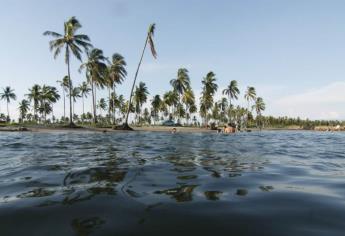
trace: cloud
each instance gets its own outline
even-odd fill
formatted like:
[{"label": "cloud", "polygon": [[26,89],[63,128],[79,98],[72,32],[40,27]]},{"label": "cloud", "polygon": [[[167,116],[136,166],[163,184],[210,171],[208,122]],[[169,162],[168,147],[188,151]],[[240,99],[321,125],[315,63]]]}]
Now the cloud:
[{"label": "cloud", "polygon": [[273,101],[269,102],[268,106],[270,111],[274,115],[284,115],[288,116],[315,119],[345,119],[345,113],[344,109],[345,103],[345,82],[334,82],[330,84],[319,88],[314,88],[310,90],[297,94],[292,95],[288,95]]}]

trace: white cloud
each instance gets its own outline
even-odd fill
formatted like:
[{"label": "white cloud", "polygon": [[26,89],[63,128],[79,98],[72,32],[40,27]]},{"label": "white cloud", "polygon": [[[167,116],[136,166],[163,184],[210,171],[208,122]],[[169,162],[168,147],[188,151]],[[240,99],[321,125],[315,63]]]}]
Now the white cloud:
[{"label": "white cloud", "polygon": [[274,115],[285,115],[293,117],[297,117],[315,119],[345,119],[345,82],[335,82],[320,88],[315,88],[298,94],[290,95],[285,96],[276,100],[272,100],[268,102],[267,106],[269,111]]}]

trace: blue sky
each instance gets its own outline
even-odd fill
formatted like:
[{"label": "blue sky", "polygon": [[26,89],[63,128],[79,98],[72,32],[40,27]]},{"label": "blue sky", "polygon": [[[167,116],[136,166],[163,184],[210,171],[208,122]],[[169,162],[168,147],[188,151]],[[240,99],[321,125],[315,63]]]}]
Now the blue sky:
[{"label": "blue sky", "polygon": [[[64,1],[30,0],[0,0],[0,87],[10,86],[14,88],[20,101],[34,83],[56,85],[55,81],[61,79],[67,72],[62,56],[55,61],[48,48],[49,38],[41,35],[46,30],[63,32],[63,22],[71,16],[76,16],[84,27],[79,31],[88,34],[94,46],[103,50],[107,57],[117,52],[125,56],[128,66],[128,77],[124,84],[118,87],[118,91],[127,97],[143,45],[148,25],[154,21],[157,27],[155,40],[159,58],[155,61],[147,52],[138,80],[146,83],[152,96],[170,89],[169,81],[175,77],[178,68],[185,67],[189,70],[193,88],[198,95],[201,89],[201,79],[210,69],[216,73],[219,86],[217,97],[221,97],[221,90],[233,79],[238,81],[243,91],[246,86],[251,85],[256,87],[258,95],[263,97],[267,104],[266,114],[308,117],[314,119],[345,119],[345,0],[254,0],[202,1],[198,0],[152,1],[128,1],[118,0],[108,1],[74,0]],[[83,74],[78,73],[80,62],[72,60],[72,79],[76,85],[84,80]],[[11,103],[11,113],[14,117],[17,113],[18,101]],[[60,101],[56,108],[57,115],[62,115],[62,104]],[[1,111],[5,112],[5,103],[1,101]],[[82,108],[77,105],[76,111]]]}]

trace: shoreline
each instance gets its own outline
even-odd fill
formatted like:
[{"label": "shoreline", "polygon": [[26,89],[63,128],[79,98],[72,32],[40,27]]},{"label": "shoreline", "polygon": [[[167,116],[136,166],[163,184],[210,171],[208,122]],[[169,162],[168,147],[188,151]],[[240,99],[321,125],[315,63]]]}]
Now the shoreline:
[{"label": "shoreline", "polygon": [[[165,126],[133,126],[133,131],[120,130],[116,130],[108,127],[103,128],[99,127],[89,127],[87,126],[75,128],[63,127],[35,126],[4,126],[0,128],[0,132],[35,132],[39,133],[50,132],[100,132],[104,133],[111,132],[171,132],[171,129],[175,127],[172,126],[171,127]],[[321,130],[317,129],[309,130],[293,127],[289,128],[275,128],[271,127],[269,128],[265,128],[260,131],[303,131],[326,132],[340,132],[345,131],[344,129],[340,130]],[[203,128],[195,127],[176,127],[178,133],[216,133],[218,130],[212,130]],[[259,131],[259,129],[255,128],[251,128],[250,131]]]}]

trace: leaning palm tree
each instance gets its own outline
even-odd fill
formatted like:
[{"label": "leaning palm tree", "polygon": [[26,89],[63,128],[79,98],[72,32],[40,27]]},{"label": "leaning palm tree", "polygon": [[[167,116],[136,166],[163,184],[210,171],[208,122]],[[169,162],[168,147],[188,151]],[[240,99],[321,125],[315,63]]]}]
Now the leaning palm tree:
[{"label": "leaning palm tree", "polygon": [[66,114],[66,110],[65,99],[66,96],[65,93],[68,92],[69,86],[69,81],[68,76],[64,76],[62,80],[60,81],[61,80],[55,81],[61,86],[63,93],[63,101],[64,117],[63,115],[65,121]]},{"label": "leaning palm tree", "polygon": [[29,93],[25,95],[28,97],[28,98],[30,102],[33,102],[33,106],[34,118],[37,123],[37,112],[39,108],[39,102],[41,98],[41,86],[37,84],[36,84],[31,88],[29,89]]},{"label": "leaning palm tree", "polygon": [[55,39],[49,42],[51,51],[54,51],[54,59],[61,53],[61,50],[65,50],[65,62],[67,65],[68,77],[69,81],[70,107],[70,127],[74,126],[73,122],[72,109],[72,86],[70,70],[70,54],[74,55],[78,60],[82,61],[82,49],[87,50],[92,47],[90,40],[88,36],[84,34],[76,34],[78,30],[82,27],[78,20],[74,17],[72,17],[64,23],[64,33],[62,34],[51,31],[46,31],[43,35],[51,36]]},{"label": "leaning palm tree", "polygon": [[244,97],[247,101],[247,124],[246,124],[248,128],[248,123],[250,108],[250,101],[255,101],[256,97],[256,91],[254,87],[248,86],[246,91]]},{"label": "leaning palm tree", "polygon": [[90,93],[91,89],[88,84],[87,82],[83,82],[79,87],[80,93],[82,100],[82,121],[84,121],[83,117],[85,116],[84,107],[84,96],[86,99],[89,93]]},{"label": "leaning palm tree", "polygon": [[231,115],[232,106],[231,101],[233,99],[237,100],[240,93],[238,86],[238,84],[236,80],[232,80],[226,89],[224,89],[222,93],[228,96],[229,102],[229,121],[232,122]]},{"label": "leaning palm tree", "polygon": [[24,99],[20,102],[19,103],[19,107],[18,107],[21,119],[21,122],[23,122],[30,108],[30,102],[28,100]]},{"label": "leaning palm tree", "polygon": [[9,106],[8,106],[11,100],[16,100],[16,93],[15,95],[13,88],[12,90],[10,86],[6,86],[8,87],[3,88],[3,92],[1,93],[0,94],[0,100],[5,100],[7,104],[7,114],[8,120],[10,116],[9,115]]},{"label": "leaning palm tree", "polygon": [[[144,46],[139,63],[137,68],[132,86],[130,94],[129,103],[130,104],[132,104],[132,100],[133,92],[138,74],[140,66],[142,62],[145,51],[147,44],[149,44],[151,51],[151,53],[155,59],[157,56],[153,40],[155,29],[155,24],[151,24],[149,27],[146,38]],[[131,129],[128,125],[128,119],[130,111],[130,106],[128,106],[127,114],[126,115],[125,122],[123,126],[124,129]]]},{"label": "leaning palm tree", "polygon": [[92,96],[92,104],[94,120],[94,123],[97,123],[96,99],[96,94],[97,88],[102,88],[106,85],[107,67],[106,63],[107,59],[103,54],[103,51],[99,49],[95,48],[90,51],[87,54],[88,58],[86,62],[81,65],[79,71],[83,70],[85,67],[86,71],[86,75],[87,79],[91,86]]}]

